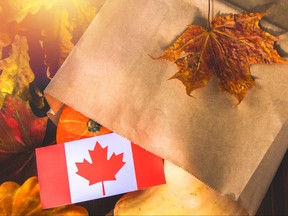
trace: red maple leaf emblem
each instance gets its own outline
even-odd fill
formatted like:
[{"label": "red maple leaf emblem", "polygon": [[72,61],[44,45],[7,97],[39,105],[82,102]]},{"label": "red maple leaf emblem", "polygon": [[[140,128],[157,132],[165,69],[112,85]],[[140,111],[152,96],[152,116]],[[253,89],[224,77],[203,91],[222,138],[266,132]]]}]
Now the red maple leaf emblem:
[{"label": "red maple leaf emblem", "polygon": [[88,162],[85,158],[82,162],[76,162],[76,165],[78,169],[77,174],[86,179],[89,181],[89,185],[92,185],[97,183],[102,182],[102,187],[103,197],[105,194],[104,181],[115,180],[117,180],[115,176],[125,163],[124,161],[123,163],[123,153],[116,155],[114,152],[110,158],[111,159],[107,159],[107,154],[108,146],[104,147],[103,149],[97,141],[96,144],[94,148],[94,150],[89,150],[90,157],[92,161],[92,163]]}]

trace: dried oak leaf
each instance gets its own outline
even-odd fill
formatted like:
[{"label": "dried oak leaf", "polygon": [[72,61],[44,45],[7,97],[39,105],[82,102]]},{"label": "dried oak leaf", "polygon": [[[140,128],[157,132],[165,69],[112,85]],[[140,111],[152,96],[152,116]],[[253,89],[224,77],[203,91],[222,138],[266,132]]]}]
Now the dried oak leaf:
[{"label": "dried oak leaf", "polygon": [[261,30],[258,23],[266,13],[247,13],[245,14],[239,14],[223,16],[217,16],[211,21],[210,29],[206,29],[200,26],[190,25],[182,35],[177,39],[175,43],[168,48],[159,59],[164,59],[175,62],[179,70],[171,79],[178,79],[185,85],[187,94],[190,95],[193,90],[206,86],[212,75],[216,75],[223,90],[228,92],[236,97],[240,103],[249,89],[256,84],[250,72],[250,65],[260,63],[287,63],[287,61],[281,58],[275,49],[273,49],[275,43],[278,39],[267,32]]},{"label": "dried oak leaf", "polygon": [[74,27],[75,28],[80,28],[80,29],[82,33],[86,31],[87,28],[92,21],[95,16],[101,7],[103,5],[94,5],[91,3],[96,2],[100,2],[104,0],[99,1],[95,1],[87,0],[86,1],[80,0],[74,0],[73,3],[74,4],[67,4],[71,6],[68,9],[70,15],[70,19],[71,23]]},{"label": "dried oak leaf", "polygon": [[1,0],[0,5],[1,9],[2,7],[2,12],[5,17],[5,20],[8,22],[16,21],[18,23],[22,22],[25,17],[29,14],[33,14],[32,15],[36,13],[42,8],[46,9],[46,10],[50,9],[55,2],[57,0],[24,0],[26,1],[20,0],[12,0],[14,1],[8,0]]},{"label": "dried oak leaf", "polygon": [[70,29],[69,14],[67,10],[59,8],[55,8],[55,10],[50,10],[51,21],[51,25],[47,26],[43,31],[43,50],[45,54],[45,63],[48,68],[47,71],[47,76],[52,78],[57,71],[63,63],[64,61],[70,53],[74,46],[71,40],[73,36],[72,33],[72,29]]},{"label": "dried oak leaf", "polygon": [[6,46],[12,43],[13,40],[19,28],[17,23],[15,22],[7,22],[6,19],[5,15],[3,14],[3,10],[0,4],[0,46],[1,48]]},{"label": "dried oak leaf", "polygon": [[91,185],[95,184],[99,182],[102,182],[102,187],[103,195],[105,195],[104,181],[116,180],[115,176],[122,167],[124,166],[125,162],[123,162],[123,153],[116,155],[114,152],[112,155],[108,160],[107,157],[108,146],[104,147],[103,149],[97,141],[96,144],[94,148],[94,150],[89,150],[90,158],[91,156],[92,163],[90,163],[85,159],[81,162],[77,162],[76,165],[79,171],[76,173],[89,181],[89,185]]},{"label": "dried oak leaf", "polygon": [[[14,40],[12,44],[12,48],[8,57],[4,59],[0,60],[0,70],[2,70],[0,77],[0,88],[2,93],[11,94],[18,96],[24,100],[29,100],[29,85],[34,79],[34,74],[30,67],[29,63],[30,59],[28,53],[28,46],[26,37],[22,36],[16,35]],[[6,94],[0,94],[0,108],[1,108]]]},{"label": "dried oak leaf", "polygon": [[[61,206],[56,208],[46,209],[42,209],[40,199],[39,186],[38,179],[35,175],[26,180],[22,186],[16,183],[11,181],[5,182],[0,185],[0,214],[6,216],[16,216],[25,215],[36,216],[43,215],[41,216],[48,215],[56,215],[67,216],[71,215],[80,216],[88,216],[88,213],[86,209],[82,207],[74,205]],[[54,195],[57,196],[57,194]]]},{"label": "dried oak leaf", "polygon": [[15,96],[6,94],[4,102],[0,112],[0,182],[11,180],[20,183],[24,180],[33,175],[36,175],[36,166],[34,149],[42,145],[43,139],[45,134],[47,121],[47,117],[41,118],[35,117],[29,106],[28,102],[25,102]]},{"label": "dried oak leaf", "polygon": [[21,27],[21,23],[28,14],[34,15],[36,13],[42,8],[46,9],[47,10],[51,8],[55,0],[54,1],[50,0],[12,0],[14,1],[8,0],[1,0],[0,3],[0,39],[0,46],[4,47],[12,43],[13,40],[15,36],[19,31],[24,30],[22,26]]}]

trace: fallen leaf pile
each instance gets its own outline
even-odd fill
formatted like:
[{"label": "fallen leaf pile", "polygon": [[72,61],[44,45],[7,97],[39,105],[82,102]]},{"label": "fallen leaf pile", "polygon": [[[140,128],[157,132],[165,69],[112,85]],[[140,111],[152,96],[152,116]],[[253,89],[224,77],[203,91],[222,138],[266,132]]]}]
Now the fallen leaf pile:
[{"label": "fallen leaf pile", "polygon": [[[26,101],[28,100],[39,109],[44,108],[44,97],[42,92],[69,54],[100,8],[100,3],[104,0],[75,0],[71,1],[67,0],[28,0],[24,1],[20,0],[0,0],[0,49],[1,53],[0,68],[2,72],[0,75],[0,86],[1,92],[18,96]],[[4,98],[0,98],[0,109]]]},{"label": "fallen leaf pile", "polygon": [[206,86],[213,74],[217,76],[220,85],[223,90],[235,96],[240,104],[249,89],[255,85],[254,79],[250,72],[250,65],[260,63],[287,63],[287,61],[281,58],[273,47],[277,38],[266,32],[260,29],[258,23],[266,13],[245,13],[239,14],[223,16],[216,16],[211,23],[211,27],[207,29],[200,26],[190,25],[187,29],[158,59],[165,59],[176,63],[179,70],[175,75],[170,78],[174,79],[178,79],[185,85],[187,94],[190,95],[193,90]]},{"label": "fallen leaf pile", "polygon": [[[39,198],[38,180],[29,177],[37,175],[35,155],[35,148],[55,143],[56,129],[48,119],[46,115],[49,107],[44,97],[43,91],[76,44],[103,4],[106,0],[24,0],[0,0],[0,129],[0,185],[0,215],[78,215],[73,206],[53,209],[46,211],[41,210]],[[87,215],[87,211],[83,208],[80,215]]]}]

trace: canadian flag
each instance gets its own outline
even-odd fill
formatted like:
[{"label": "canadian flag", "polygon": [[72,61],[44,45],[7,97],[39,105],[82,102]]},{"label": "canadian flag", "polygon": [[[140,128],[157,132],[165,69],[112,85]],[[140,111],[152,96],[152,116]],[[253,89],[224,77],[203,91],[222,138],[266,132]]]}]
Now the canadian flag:
[{"label": "canadian flag", "polygon": [[132,143],[128,140],[114,133],[110,133],[105,135],[49,146],[36,149],[36,156],[42,208],[48,208],[100,198],[137,190],[166,183],[164,173],[163,163],[162,159]]}]

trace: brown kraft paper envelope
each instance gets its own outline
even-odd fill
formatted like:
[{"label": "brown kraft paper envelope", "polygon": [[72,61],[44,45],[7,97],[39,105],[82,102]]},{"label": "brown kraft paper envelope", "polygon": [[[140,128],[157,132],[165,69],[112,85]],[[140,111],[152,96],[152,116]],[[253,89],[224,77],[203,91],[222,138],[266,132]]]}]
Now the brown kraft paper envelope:
[{"label": "brown kraft paper envelope", "polygon": [[[158,56],[182,33],[189,24],[206,25],[207,1],[187,0],[107,0],[102,8],[79,42],[45,90],[46,97],[57,120],[62,105],[66,104],[146,149],[180,166],[220,193],[238,201],[252,216],[256,211],[287,149],[288,129],[288,65],[256,65],[251,68],[252,75],[256,77],[256,86],[251,89],[239,106],[234,97],[220,90],[216,78],[211,79],[207,87],[195,90],[192,94],[195,98],[187,96],[184,86],[177,80],[168,80],[177,70],[175,64],[162,60],[153,60],[149,55]],[[231,13],[236,11],[217,1],[214,1],[213,8],[214,13]],[[287,49],[287,41],[283,40],[281,46]]]}]

